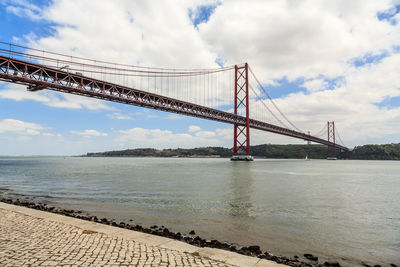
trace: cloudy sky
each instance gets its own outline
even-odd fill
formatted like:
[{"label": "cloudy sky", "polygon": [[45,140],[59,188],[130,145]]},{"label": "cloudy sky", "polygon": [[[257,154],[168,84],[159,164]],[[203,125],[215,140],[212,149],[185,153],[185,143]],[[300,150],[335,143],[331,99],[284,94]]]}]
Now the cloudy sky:
[{"label": "cloudy sky", "polygon": [[[318,132],[328,120],[335,122],[345,144],[350,147],[371,143],[399,143],[400,137],[400,0],[340,0],[334,1],[304,0],[258,1],[166,0],[138,1],[124,0],[108,1],[56,0],[50,1],[0,0],[0,41],[9,42],[72,55],[136,65],[178,68],[206,68],[248,62],[277,104],[290,120],[305,131]],[[232,126],[225,124],[98,100],[46,91],[32,93],[20,86],[0,82],[0,155],[74,155],[89,152],[140,147],[167,148],[209,146],[232,147]],[[299,140],[252,130],[252,144],[271,143],[305,143]]]}]

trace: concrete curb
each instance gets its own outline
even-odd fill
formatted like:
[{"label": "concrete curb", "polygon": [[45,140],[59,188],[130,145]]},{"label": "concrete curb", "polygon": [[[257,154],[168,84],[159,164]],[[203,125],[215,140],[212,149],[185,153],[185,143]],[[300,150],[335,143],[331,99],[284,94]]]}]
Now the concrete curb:
[{"label": "concrete curb", "polygon": [[236,253],[224,250],[212,248],[201,248],[176,240],[126,229],[116,227],[88,221],[62,215],[52,213],[9,204],[0,202],[0,209],[2,209],[42,219],[44,220],[57,222],[68,225],[77,227],[83,230],[93,231],[114,237],[130,240],[148,245],[192,254],[233,265],[247,267],[282,267],[288,265],[279,264],[271,261],[243,255]]}]

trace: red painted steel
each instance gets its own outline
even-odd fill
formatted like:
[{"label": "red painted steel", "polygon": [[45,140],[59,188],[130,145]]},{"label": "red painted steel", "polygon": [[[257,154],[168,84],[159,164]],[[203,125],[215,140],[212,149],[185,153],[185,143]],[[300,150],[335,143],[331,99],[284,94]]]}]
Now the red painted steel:
[{"label": "red painted steel", "polygon": [[328,140],[329,142],[332,140],[333,145],[328,145],[328,158],[336,158],[336,154],[335,135],[335,128],[334,121],[330,122],[328,120],[327,125],[327,129]]},{"label": "red painted steel", "polygon": [[249,155],[250,155],[250,122],[249,103],[249,91],[248,72],[248,65],[249,64],[245,63],[245,71],[246,95],[246,139],[247,137],[246,144],[246,154]]},{"label": "red painted steel", "polygon": [[243,154],[250,155],[250,131],[249,102],[249,97],[248,74],[248,65],[246,62],[245,65],[240,67],[235,64],[235,81],[234,110],[234,114],[237,115],[240,108],[245,109],[245,125],[234,124],[234,155]]},{"label": "red painted steel", "polygon": [[328,141],[323,139],[281,127],[260,121],[255,120],[235,114],[171,98],[156,94],[143,91],[133,88],[126,87],[77,74],[71,73],[51,67],[46,66],[12,58],[0,55],[0,80],[8,82],[26,85],[30,91],[34,91],[46,89],[79,95],[139,106],[207,119],[228,123],[236,125],[275,133],[300,139],[309,140],[313,142],[336,147],[344,150],[348,150],[348,148]]},{"label": "red painted steel", "polygon": [[[234,94],[234,114],[237,115],[237,106],[238,102],[237,100],[238,86],[236,80],[237,82],[238,67],[239,66],[235,65],[235,77]],[[237,155],[238,150],[237,145],[237,133],[238,127],[237,123],[234,123],[234,138],[233,143],[234,141],[233,154],[236,155]]]}]

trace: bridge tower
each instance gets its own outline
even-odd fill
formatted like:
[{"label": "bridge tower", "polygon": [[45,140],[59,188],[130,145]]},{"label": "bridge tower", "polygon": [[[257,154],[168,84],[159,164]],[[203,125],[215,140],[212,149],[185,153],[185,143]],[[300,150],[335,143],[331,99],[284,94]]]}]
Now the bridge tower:
[{"label": "bridge tower", "polygon": [[[330,122],[328,120],[327,125],[327,130],[328,138],[328,142],[333,142],[331,143],[335,144],[335,128],[334,121]],[[336,146],[328,146],[328,155],[327,159],[336,159]]]},{"label": "bridge tower", "polygon": [[234,124],[234,142],[233,155],[231,160],[252,161],[254,159],[250,154],[250,139],[249,98],[248,68],[248,64],[245,62],[244,66],[240,66],[235,65],[235,80],[234,91],[235,89],[234,98],[234,114],[238,116],[238,112],[245,113],[246,120],[245,125]]}]

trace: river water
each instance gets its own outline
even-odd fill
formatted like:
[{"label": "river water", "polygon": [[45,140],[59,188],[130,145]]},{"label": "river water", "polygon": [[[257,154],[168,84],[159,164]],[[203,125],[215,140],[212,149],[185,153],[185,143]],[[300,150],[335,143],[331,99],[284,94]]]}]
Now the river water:
[{"label": "river water", "polygon": [[348,266],[358,265],[363,261],[370,264],[400,264],[400,162],[390,161],[265,160],[256,160],[252,162],[232,162],[226,159],[150,158],[94,158],[54,157],[50,158],[0,158],[0,196],[30,196],[35,201],[66,208],[73,208],[86,211],[91,214],[127,222],[132,219],[134,223],[150,226],[154,224],[167,226],[171,231],[186,233],[193,229],[202,237],[244,245],[260,245],[262,249],[279,255],[292,256],[311,253],[320,257],[320,261],[334,260]]}]

